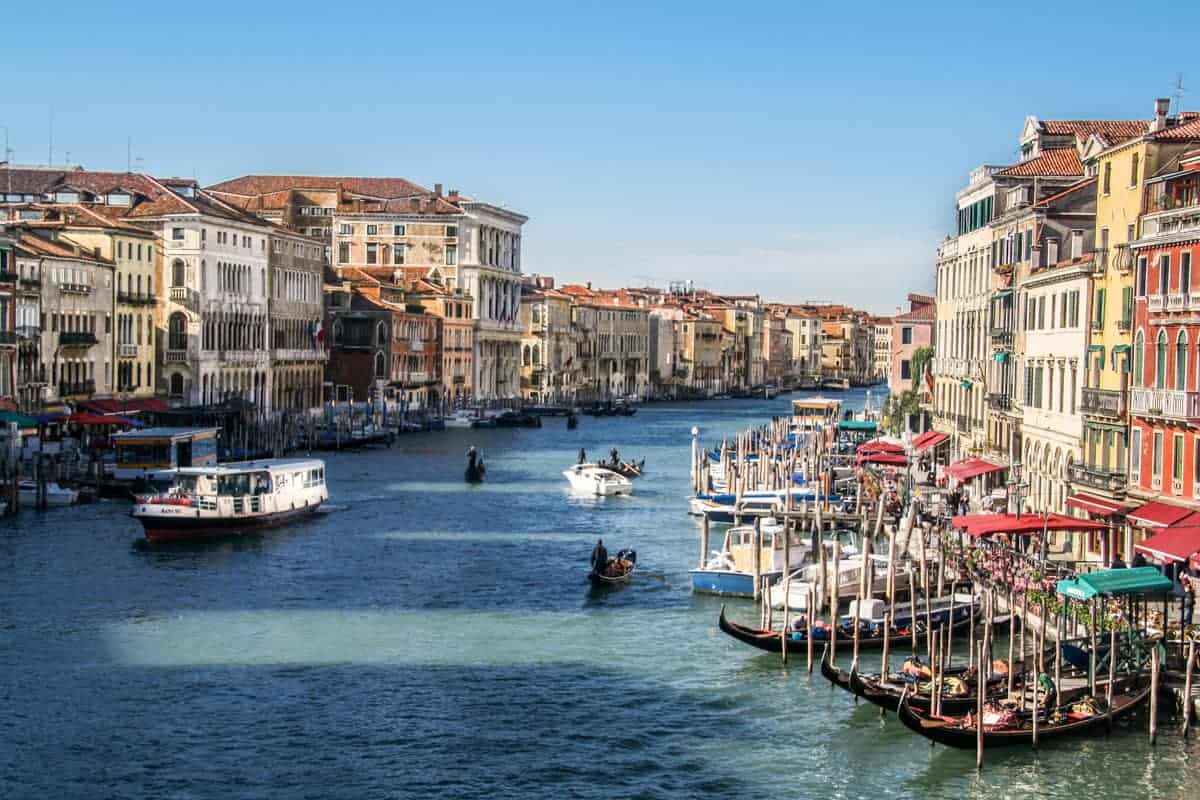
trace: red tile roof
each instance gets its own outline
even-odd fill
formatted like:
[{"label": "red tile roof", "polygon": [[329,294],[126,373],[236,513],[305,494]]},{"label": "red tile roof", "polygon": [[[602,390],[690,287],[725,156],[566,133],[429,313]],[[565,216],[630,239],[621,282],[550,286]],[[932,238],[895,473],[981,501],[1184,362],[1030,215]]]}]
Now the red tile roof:
[{"label": "red tile roof", "polygon": [[1180,124],[1150,134],[1149,138],[1156,141],[1175,141],[1200,140],[1200,118],[1193,118]]},{"label": "red tile roof", "polygon": [[73,259],[105,264],[112,263],[105,259],[97,257],[94,253],[86,250],[77,251],[73,245],[53,241],[31,233],[22,233],[16,243],[17,248],[31,255]]},{"label": "red tile roof", "polygon": [[893,318],[893,322],[933,322],[936,318],[936,307],[932,305],[921,306],[911,311],[898,315]]},{"label": "red tile roof", "polygon": [[1098,180],[1095,176],[1075,184],[1046,198],[1037,201],[1035,206],[1044,207],[1062,198],[1070,195],[1078,191],[1094,186]]},{"label": "red tile roof", "polygon": [[1073,135],[1083,140],[1094,134],[1102,136],[1111,143],[1115,143],[1137,137],[1146,133],[1150,124],[1143,120],[1048,120],[1041,122],[1041,127],[1048,135],[1061,136]]},{"label": "red tile roof", "polygon": [[997,176],[1016,177],[1070,177],[1083,175],[1083,168],[1077,152],[1074,148],[1063,148],[1044,151],[1040,156],[1013,165],[996,173]]},{"label": "red tile roof", "polygon": [[206,187],[213,191],[255,196],[295,189],[335,190],[340,186],[348,191],[374,198],[388,199],[430,194],[429,190],[406,179],[400,178],[388,178],[333,176],[275,175],[248,175],[228,180]]}]

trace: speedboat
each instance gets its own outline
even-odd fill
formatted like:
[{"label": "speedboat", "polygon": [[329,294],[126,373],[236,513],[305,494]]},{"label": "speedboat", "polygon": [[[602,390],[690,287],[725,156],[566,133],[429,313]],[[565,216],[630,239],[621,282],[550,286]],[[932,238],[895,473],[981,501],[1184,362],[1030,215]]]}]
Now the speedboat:
[{"label": "speedboat", "polygon": [[[704,566],[690,572],[694,592],[746,597],[753,597],[756,574],[754,570],[754,526],[738,526],[727,531],[721,551],[714,551]],[[807,537],[795,530],[786,535],[782,526],[775,525],[768,529],[762,528],[760,522],[758,576],[774,580],[784,574],[784,536],[789,534],[788,550],[789,562],[786,568],[793,571],[809,561],[810,550]]]},{"label": "speedboat", "polygon": [[[61,486],[55,482],[46,482],[46,500],[47,506],[67,506],[75,504],[78,499],[78,491]],[[35,507],[37,502],[38,486],[35,480],[19,481],[18,488],[19,499],[22,506],[29,507]]]},{"label": "speedboat", "polygon": [[630,480],[607,468],[594,464],[577,464],[562,473],[571,485],[572,490],[578,493],[599,496],[631,495],[633,486]]}]

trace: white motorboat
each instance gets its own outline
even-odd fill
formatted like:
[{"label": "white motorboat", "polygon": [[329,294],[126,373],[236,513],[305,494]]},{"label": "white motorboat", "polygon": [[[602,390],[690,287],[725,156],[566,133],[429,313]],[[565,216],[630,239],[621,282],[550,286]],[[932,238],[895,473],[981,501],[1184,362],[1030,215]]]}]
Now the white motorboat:
[{"label": "white motorboat", "polygon": [[633,486],[631,481],[610,469],[594,464],[577,464],[563,472],[574,492],[598,496],[631,495]]},{"label": "white motorboat", "polygon": [[[833,581],[833,564],[826,564],[829,571],[823,589],[821,585],[819,563],[809,563],[791,574],[787,583],[789,608],[807,608],[807,600],[810,589],[815,588],[822,600],[829,597]],[[860,553],[841,559],[837,567],[838,593],[840,598],[849,599],[856,596],[862,575],[863,559]],[[870,559],[870,593],[880,594],[886,591],[887,579],[887,556],[873,554]],[[782,609],[784,601],[783,587],[784,583],[782,577],[772,585],[772,605]],[[905,561],[894,564],[897,586],[906,588],[909,564]]]},{"label": "white motorboat", "polygon": [[[46,487],[46,500],[47,506],[67,506],[75,504],[78,499],[78,492],[61,486],[55,482],[47,482]],[[37,483],[33,481],[21,481],[18,485],[19,500],[22,507],[31,508],[36,507],[37,501]]]},{"label": "white motorboat", "polygon": [[194,540],[243,534],[288,523],[316,512],[328,498],[324,462],[317,459],[273,459],[260,461],[231,463],[218,466],[181,468],[171,472],[171,486],[163,493],[137,498],[132,513],[143,525],[146,538],[151,542]]}]

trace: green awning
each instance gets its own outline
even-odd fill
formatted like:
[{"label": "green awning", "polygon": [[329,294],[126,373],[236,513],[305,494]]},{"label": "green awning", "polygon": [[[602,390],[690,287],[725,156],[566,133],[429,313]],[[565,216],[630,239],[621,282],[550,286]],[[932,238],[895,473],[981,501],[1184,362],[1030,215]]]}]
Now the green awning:
[{"label": "green awning", "polygon": [[1117,424],[1102,423],[1085,420],[1085,427],[1088,429],[1092,429],[1106,431],[1111,431],[1123,434],[1127,432],[1126,426]]},{"label": "green awning", "polygon": [[994,300],[1002,299],[1012,296],[1013,290],[1011,289],[1004,289],[998,291],[992,295],[991,299]]},{"label": "green awning", "polygon": [[994,353],[993,357],[996,362],[1005,363],[1008,359],[1008,353],[1003,351]]},{"label": "green awning", "polygon": [[1117,345],[1112,348],[1112,352],[1115,354],[1125,353],[1129,352],[1131,348],[1130,345],[1124,344],[1120,344],[1122,345]]},{"label": "green awning", "polygon": [[1088,600],[1100,595],[1108,596],[1152,593],[1160,594],[1171,590],[1174,584],[1155,567],[1148,566],[1144,567],[1105,570],[1083,574],[1071,579],[1060,580],[1057,585],[1058,594],[1078,600]]},{"label": "green awning", "polygon": [[1088,352],[1103,352],[1105,348],[1103,345],[1094,344],[1088,346]]},{"label": "green awning", "polygon": [[859,421],[849,420],[839,422],[839,429],[849,431],[862,431],[875,432],[878,428],[878,423],[871,421]]},{"label": "green awning", "polygon": [[0,423],[16,423],[19,428],[36,428],[39,423],[38,419],[11,411],[0,411]]}]

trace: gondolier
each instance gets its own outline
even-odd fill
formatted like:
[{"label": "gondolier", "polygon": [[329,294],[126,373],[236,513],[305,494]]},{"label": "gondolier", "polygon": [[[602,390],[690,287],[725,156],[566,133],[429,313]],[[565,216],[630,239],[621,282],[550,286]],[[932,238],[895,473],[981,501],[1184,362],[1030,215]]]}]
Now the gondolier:
[{"label": "gondolier", "polygon": [[604,547],[602,539],[598,539],[597,543],[594,548],[591,555],[591,567],[594,574],[603,575],[607,566],[608,560],[608,554],[606,548]]}]

